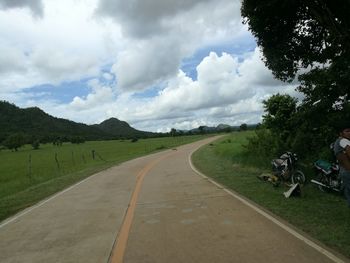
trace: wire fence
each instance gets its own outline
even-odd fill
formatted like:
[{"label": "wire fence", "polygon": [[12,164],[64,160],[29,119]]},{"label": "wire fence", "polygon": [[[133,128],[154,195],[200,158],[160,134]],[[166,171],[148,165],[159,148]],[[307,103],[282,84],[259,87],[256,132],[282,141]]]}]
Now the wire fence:
[{"label": "wire fence", "polygon": [[100,153],[94,150],[90,150],[92,151],[87,155],[84,153],[78,153],[71,151],[70,155],[65,154],[56,152],[53,155],[49,160],[51,160],[51,165],[47,163],[43,164],[40,160],[34,160],[31,152],[28,156],[27,167],[27,175],[30,180],[34,179],[35,171],[36,171],[50,167],[54,167],[56,174],[64,174],[70,172],[76,171],[84,168],[84,166],[98,162],[108,162]]}]

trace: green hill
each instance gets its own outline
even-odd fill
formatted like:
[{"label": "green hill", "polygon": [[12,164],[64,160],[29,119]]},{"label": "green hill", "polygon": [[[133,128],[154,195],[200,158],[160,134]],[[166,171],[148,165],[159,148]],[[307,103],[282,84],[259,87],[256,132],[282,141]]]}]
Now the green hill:
[{"label": "green hill", "polygon": [[119,120],[116,118],[111,118],[109,119],[104,121],[99,124],[93,126],[106,133],[109,134],[120,136],[124,136],[129,137],[131,136],[136,137],[142,137],[147,136],[145,137],[150,137],[155,134],[153,133],[141,131],[135,129],[130,126],[127,122]]},{"label": "green hill", "polygon": [[69,140],[70,137],[79,136],[87,140],[95,140],[137,137],[149,137],[156,134],[136,130],[127,123],[114,118],[105,121],[100,124],[88,125],[82,123],[78,123],[68,120],[51,116],[40,109],[36,107],[22,109],[5,101],[0,101],[0,142],[2,140],[11,134],[18,133],[22,133],[28,136],[35,137],[45,141],[52,141],[58,137],[64,140]]},{"label": "green hill", "polygon": [[119,120],[116,118],[111,118],[109,119],[104,121],[99,124],[92,125],[91,127],[97,128],[99,130],[105,133],[106,134],[114,136],[127,138],[136,137],[144,138],[151,137],[157,137],[162,136],[162,134],[149,132],[141,131],[134,128],[130,126],[127,122]]}]

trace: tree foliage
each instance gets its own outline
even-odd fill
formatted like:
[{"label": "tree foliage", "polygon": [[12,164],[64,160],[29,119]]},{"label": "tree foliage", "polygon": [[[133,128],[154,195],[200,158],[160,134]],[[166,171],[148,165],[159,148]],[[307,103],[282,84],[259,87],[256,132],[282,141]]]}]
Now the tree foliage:
[{"label": "tree foliage", "polygon": [[172,137],[176,136],[177,130],[175,128],[171,128],[170,134]]},{"label": "tree foliage", "polygon": [[248,125],[245,123],[244,123],[240,125],[239,130],[242,131],[246,131],[248,129]]},{"label": "tree foliage", "polygon": [[38,150],[40,146],[40,141],[38,140],[34,140],[31,145],[33,146],[31,147],[35,150]]},{"label": "tree foliage", "polygon": [[286,140],[293,128],[293,119],[296,112],[296,108],[297,100],[289,95],[284,95],[276,94],[271,97],[267,100],[263,101],[264,108],[266,113],[263,117],[263,121],[265,125],[275,133],[280,133],[281,139]]},{"label": "tree foliage", "polygon": [[[257,133],[258,140],[256,139],[252,140],[250,144],[250,149],[257,148],[267,148],[265,149],[260,149],[261,152],[266,151],[270,151],[275,155],[279,155],[284,151],[290,150],[296,152],[302,157],[307,156],[315,157],[318,155],[326,155],[328,158],[330,152],[328,146],[335,138],[334,130],[329,124],[333,118],[327,119],[323,125],[320,120],[321,116],[316,112],[308,111],[304,111],[304,107],[297,105],[297,100],[289,95],[283,95],[277,94],[272,96],[267,100],[263,101],[265,113],[263,116],[263,122]],[[260,142],[259,140],[263,140],[270,143]],[[266,129],[270,132],[261,132]]]},{"label": "tree foliage", "polygon": [[265,111],[264,122],[265,127],[271,129],[272,133],[283,139],[287,146],[299,150],[305,154],[309,151],[321,152],[335,136],[332,126],[335,120],[348,119],[350,115],[349,91],[350,75],[350,2],[346,0],[333,1],[317,0],[310,0],[306,1],[300,0],[291,1],[285,0],[270,0],[266,1],[250,0],[243,0],[241,11],[244,23],[248,25],[263,53],[266,66],[272,71],[275,77],[281,80],[290,82],[298,78],[300,84],[296,89],[304,94],[303,100],[299,104],[291,98],[283,97],[276,95],[264,102]]},{"label": "tree foliage", "polygon": [[270,0],[266,1],[252,0],[243,0],[241,10],[244,22],[248,24],[250,29],[257,40],[258,45],[262,48],[265,58],[265,63],[273,72],[277,78],[284,80],[293,80],[299,68],[315,67],[317,63],[322,65],[336,63],[345,55],[349,55],[350,35],[350,22],[349,18],[350,8],[349,0],[328,1],[322,0],[296,0],[292,1],[286,0]]},{"label": "tree foliage", "polygon": [[73,144],[78,144],[85,143],[85,141],[84,137],[78,136],[73,136],[70,138],[70,142]]},{"label": "tree foliage", "polygon": [[25,144],[25,139],[24,135],[20,133],[16,133],[9,136],[3,141],[3,145],[8,148],[8,149],[17,151],[18,149],[19,148]]},{"label": "tree foliage", "polygon": [[324,112],[342,112],[349,103],[350,61],[350,2],[346,0],[333,1],[315,0],[304,1],[300,0],[291,1],[285,0],[271,0],[267,1],[249,0],[243,0],[241,9],[244,22],[248,25],[264,55],[264,61],[267,67],[271,69],[276,78],[286,81],[293,81],[298,74],[301,85],[297,89],[305,95],[303,102],[309,107],[315,106]]}]

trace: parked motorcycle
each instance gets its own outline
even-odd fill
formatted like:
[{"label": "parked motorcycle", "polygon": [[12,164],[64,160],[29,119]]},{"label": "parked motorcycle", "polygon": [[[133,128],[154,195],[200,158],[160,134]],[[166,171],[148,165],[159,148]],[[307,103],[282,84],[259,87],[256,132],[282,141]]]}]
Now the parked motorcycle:
[{"label": "parked motorcycle", "polygon": [[311,182],[317,185],[319,189],[320,190],[324,192],[327,191],[331,190],[335,191],[340,192],[343,190],[343,185],[342,180],[339,174],[339,165],[336,163],[331,163],[327,161],[323,160],[317,160],[314,164],[317,174],[317,179],[315,180],[311,180]]},{"label": "parked motorcycle", "polygon": [[275,182],[272,183],[276,186],[277,186],[282,182],[290,182],[294,184],[298,183],[302,185],[305,183],[306,179],[304,173],[300,170],[297,169],[297,163],[298,159],[297,154],[290,152],[285,152],[285,153],[281,155],[278,159],[275,159],[271,161],[273,173],[276,178]]}]

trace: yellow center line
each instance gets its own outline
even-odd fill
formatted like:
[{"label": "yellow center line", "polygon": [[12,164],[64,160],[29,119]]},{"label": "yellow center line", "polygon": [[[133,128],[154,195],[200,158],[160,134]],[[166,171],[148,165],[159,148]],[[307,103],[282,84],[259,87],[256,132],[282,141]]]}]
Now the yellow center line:
[{"label": "yellow center line", "polygon": [[143,180],[146,174],[155,166],[161,161],[169,156],[175,154],[173,153],[166,155],[161,157],[147,164],[137,175],[136,179],[136,183],[125,217],[117,238],[116,242],[112,251],[109,261],[111,263],[122,263],[127,244],[128,239],[133,219],[137,201],[141,188]]}]

